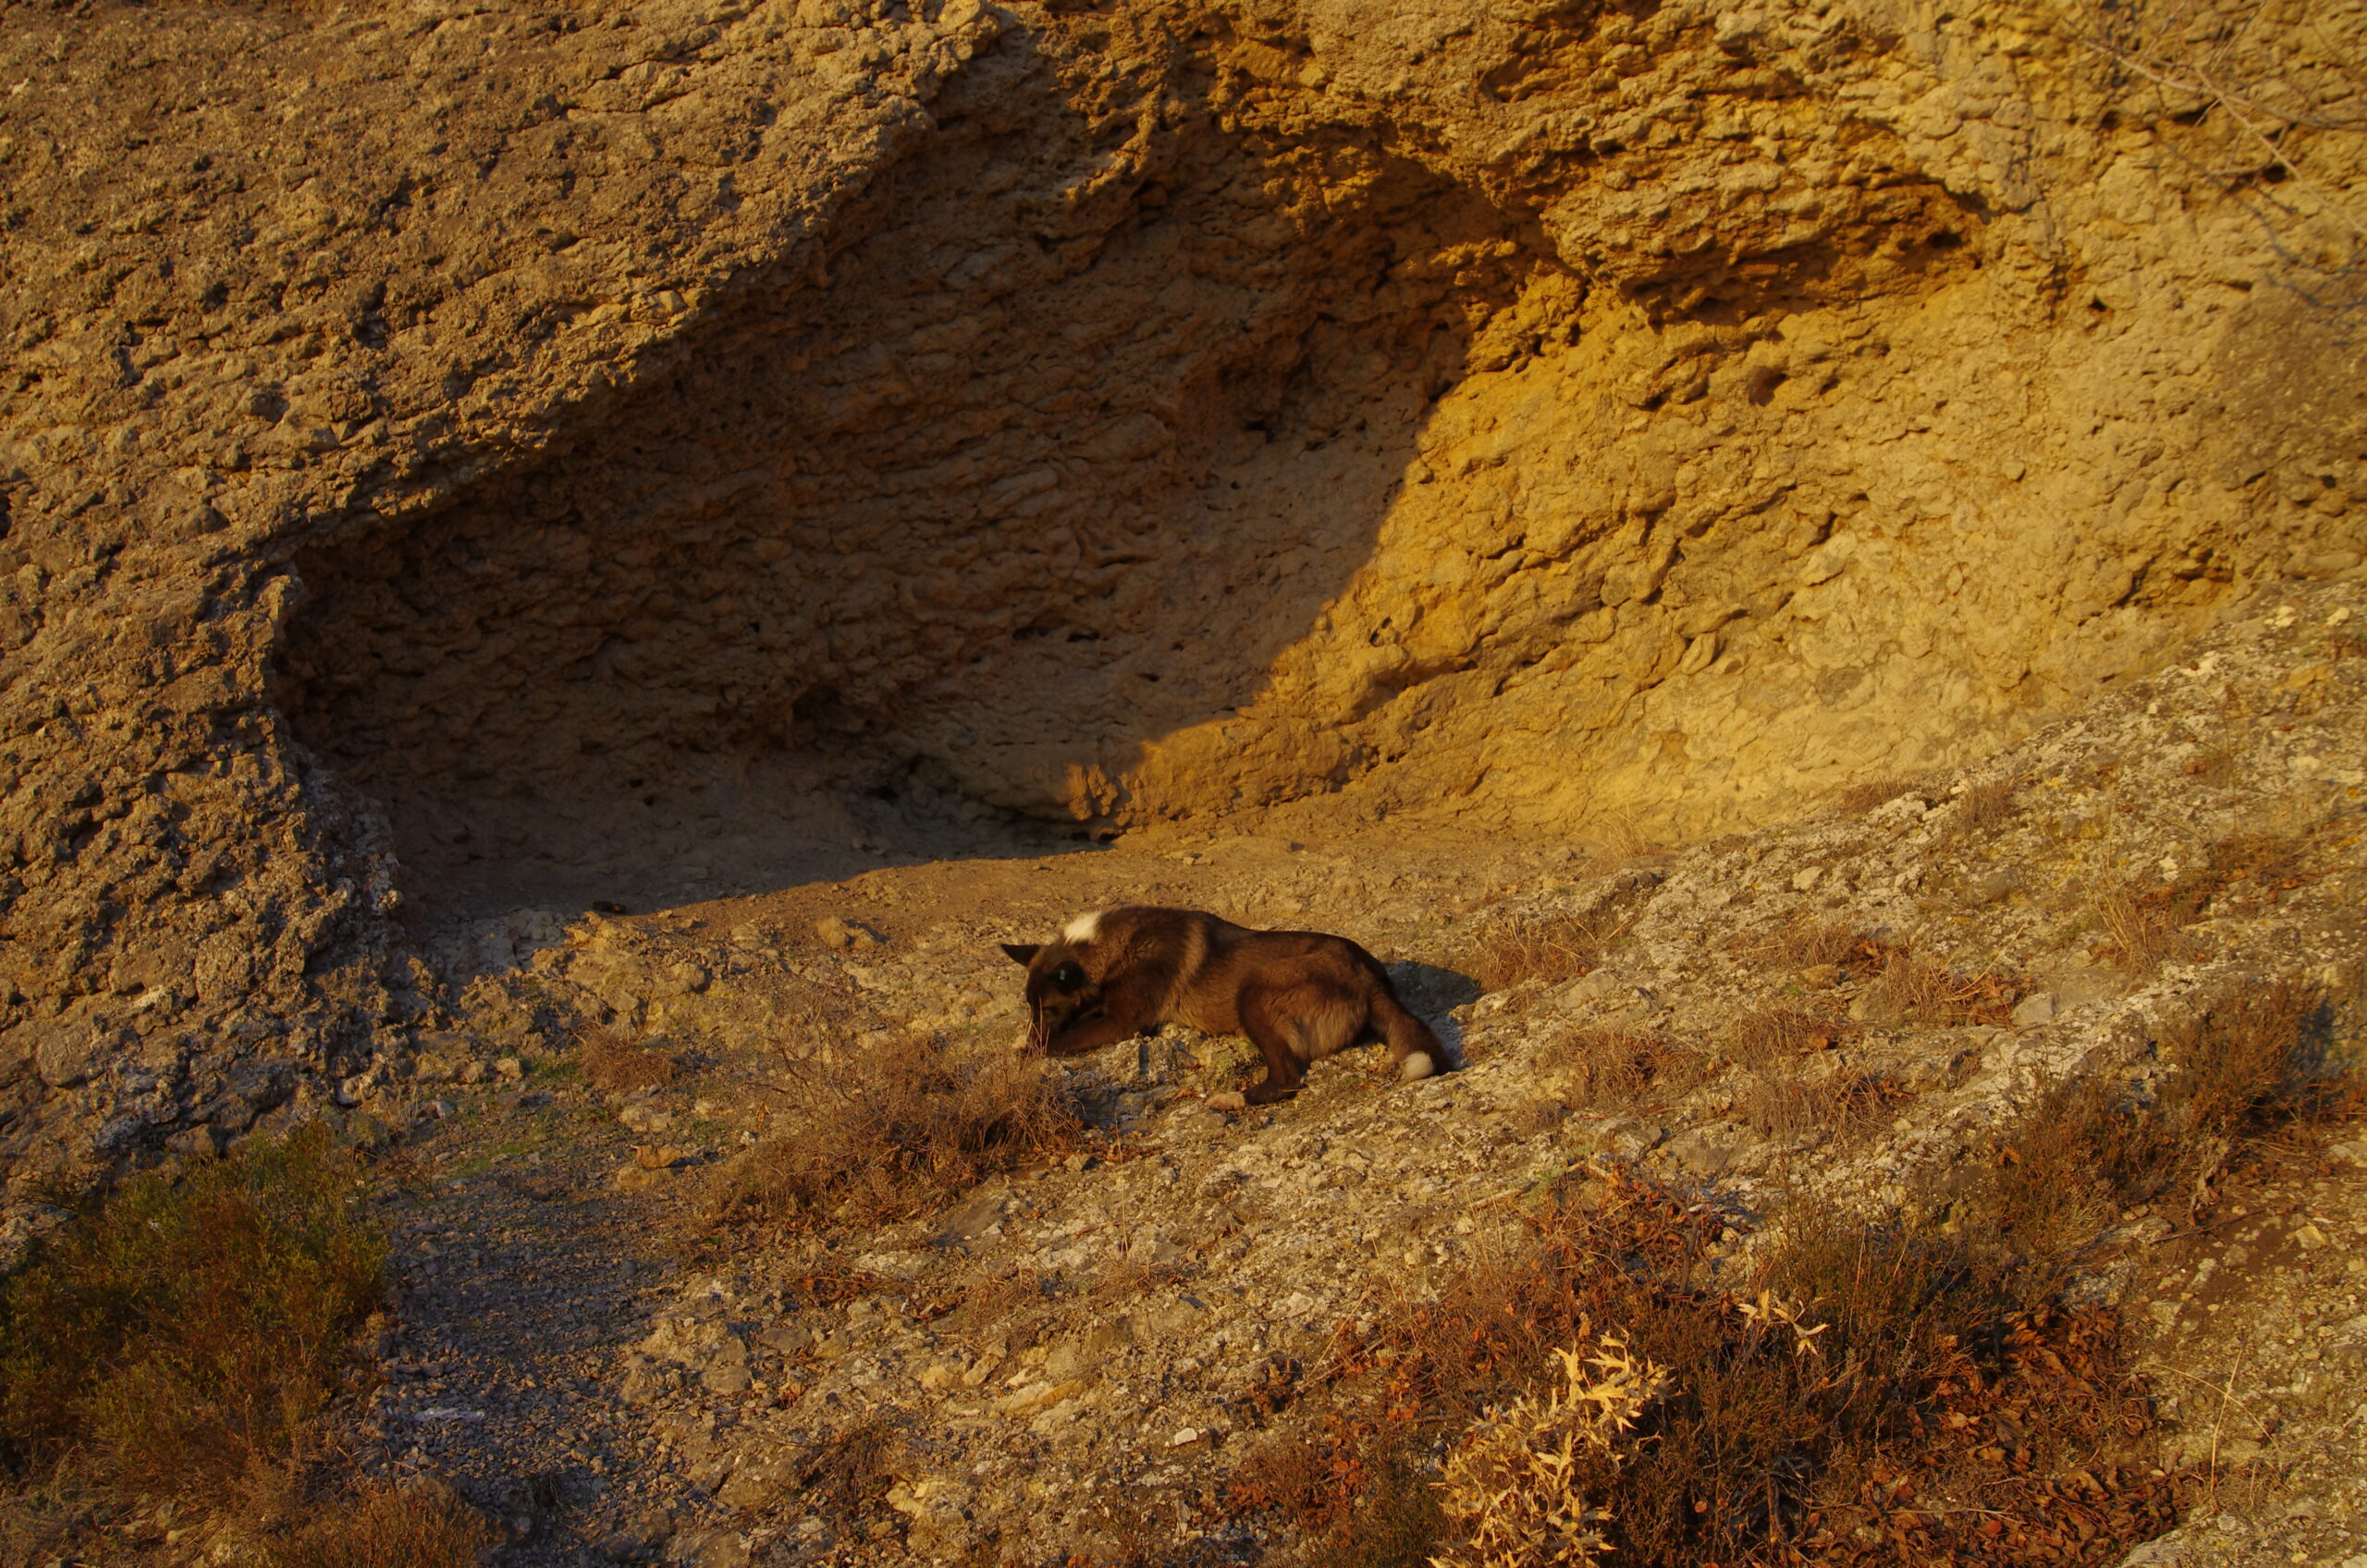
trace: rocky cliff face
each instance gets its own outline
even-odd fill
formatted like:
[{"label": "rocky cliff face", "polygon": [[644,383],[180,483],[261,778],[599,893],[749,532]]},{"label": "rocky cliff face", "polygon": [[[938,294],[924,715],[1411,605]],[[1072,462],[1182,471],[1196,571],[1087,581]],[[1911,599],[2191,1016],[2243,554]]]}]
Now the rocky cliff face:
[{"label": "rocky cliff face", "polygon": [[399,1060],[437,1004],[437,977],[408,959],[399,914],[810,874],[889,841],[1020,815],[1107,828],[1245,809],[1669,839],[1776,819],[1838,785],[1982,755],[2152,662],[2264,580],[2359,571],[2367,432],[2360,338],[2358,5],[2152,23],[2074,7],[1576,6],[801,4],[620,8],[11,11],[0,39],[6,382],[0,384],[0,1057],[18,1189],[161,1140],[237,1133],[326,1069]]}]

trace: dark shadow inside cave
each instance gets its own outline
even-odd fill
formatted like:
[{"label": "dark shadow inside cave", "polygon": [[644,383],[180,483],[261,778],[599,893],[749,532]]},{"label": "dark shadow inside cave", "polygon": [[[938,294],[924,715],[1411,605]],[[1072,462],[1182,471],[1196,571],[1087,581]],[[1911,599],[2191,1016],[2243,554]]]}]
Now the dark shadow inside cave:
[{"label": "dark shadow inside cave", "polygon": [[1041,851],[1089,829],[1098,809],[1074,782],[1101,760],[1248,703],[1272,662],[1365,563],[1430,404],[1464,374],[1476,330],[1548,262],[1512,217],[1408,160],[1367,146],[1255,146],[1188,116],[1119,165],[1105,150],[1110,128],[1067,104],[1046,60],[1019,57],[956,89],[925,153],[882,173],[820,263],[811,258],[695,333],[691,361],[526,470],[489,482],[430,521],[362,530],[293,563],[308,593],[280,662],[280,699],[303,742],[387,814],[413,904],[457,913],[609,898],[644,904],[841,876],[893,857]]}]

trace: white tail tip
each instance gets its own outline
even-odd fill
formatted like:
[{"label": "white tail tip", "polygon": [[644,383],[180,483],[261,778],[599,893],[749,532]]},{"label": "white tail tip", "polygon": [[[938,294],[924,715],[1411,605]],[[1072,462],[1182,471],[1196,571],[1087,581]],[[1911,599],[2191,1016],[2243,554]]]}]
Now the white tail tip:
[{"label": "white tail tip", "polygon": [[1399,1065],[1398,1074],[1402,1082],[1409,1083],[1430,1077],[1436,1070],[1432,1058],[1428,1052],[1417,1051],[1408,1054]]}]

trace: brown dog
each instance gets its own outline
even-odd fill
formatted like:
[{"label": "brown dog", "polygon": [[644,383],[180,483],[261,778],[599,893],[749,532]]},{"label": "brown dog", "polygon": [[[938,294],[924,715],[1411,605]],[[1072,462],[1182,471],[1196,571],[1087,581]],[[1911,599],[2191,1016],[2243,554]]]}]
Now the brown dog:
[{"label": "brown dog", "polygon": [[1047,945],[1003,945],[1003,951],[1028,969],[1029,1046],[1055,1056],[1080,1055],[1177,1022],[1210,1034],[1245,1034],[1263,1053],[1267,1075],[1245,1094],[1248,1103],[1265,1104],[1288,1096],[1301,1086],[1304,1065],[1355,1044],[1383,1040],[1392,1047],[1401,1080],[1416,1081],[1451,1065],[1431,1029],[1402,1005],[1385,970],[1366,949],[1343,937],[1316,933],[1249,930],[1199,911],[1126,907],[1077,916]]}]

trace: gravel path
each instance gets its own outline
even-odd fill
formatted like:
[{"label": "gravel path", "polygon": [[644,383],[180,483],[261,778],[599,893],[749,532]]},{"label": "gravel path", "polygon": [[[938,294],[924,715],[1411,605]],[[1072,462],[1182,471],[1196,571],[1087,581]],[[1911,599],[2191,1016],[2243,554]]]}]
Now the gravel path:
[{"label": "gravel path", "polygon": [[670,1267],[663,1252],[665,1196],[617,1193],[607,1180],[617,1161],[615,1123],[571,1092],[564,1096],[453,1096],[453,1114],[416,1137],[407,1150],[416,1177],[385,1201],[401,1290],[385,1346],[386,1385],[375,1403],[373,1466],[435,1474],[506,1524],[515,1538],[503,1562],[536,1565],[606,1562],[618,1532],[667,1498],[675,1483],[655,1464],[644,1421],[614,1396],[616,1347],[640,1333],[651,1291]]}]

